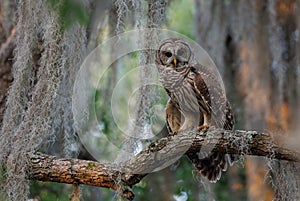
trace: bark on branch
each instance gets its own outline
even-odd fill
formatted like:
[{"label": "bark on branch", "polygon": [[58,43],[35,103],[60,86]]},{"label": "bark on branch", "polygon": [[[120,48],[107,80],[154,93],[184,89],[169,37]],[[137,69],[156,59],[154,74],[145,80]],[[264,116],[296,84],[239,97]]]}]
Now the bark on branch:
[{"label": "bark on branch", "polygon": [[177,135],[161,139],[149,145],[148,149],[141,152],[122,165],[98,163],[98,162],[75,159],[55,158],[57,157],[41,154],[30,154],[31,162],[27,177],[32,180],[47,181],[74,184],[82,184],[110,188],[117,191],[129,200],[133,199],[134,195],[130,188],[135,184],[141,181],[147,174],[165,167],[171,164],[180,158],[186,153],[191,152],[198,153],[201,149],[207,152],[211,150],[227,153],[243,155],[251,155],[262,156],[274,159],[299,162],[299,153],[295,151],[283,146],[279,143],[280,139],[276,139],[271,134],[265,133],[258,133],[254,131],[225,131],[221,129],[212,129],[207,131],[198,133],[191,132],[187,133],[181,133]]}]

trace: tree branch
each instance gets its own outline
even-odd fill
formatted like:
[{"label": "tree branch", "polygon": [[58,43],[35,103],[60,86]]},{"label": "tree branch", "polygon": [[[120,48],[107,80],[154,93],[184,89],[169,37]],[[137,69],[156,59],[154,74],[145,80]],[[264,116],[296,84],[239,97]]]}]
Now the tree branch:
[{"label": "tree branch", "polygon": [[28,172],[28,178],[32,180],[56,182],[62,183],[73,184],[82,184],[101,187],[110,188],[120,193],[124,197],[130,200],[132,200],[134,196],[133,192],[130,189],[125,183],[123,186],[122,182],[119,182],[122,175],[122,173],[115,168],[113,164],[107,164],[84,160],[67,158],[58,158],[54,156],[47,155],[39,153],[29,155],[31,161]]},{"label": "tree branch", "polygon": [[134,195],[130,188],[135,184],[139,182],[149,173],[161,169],[170,165],[180,158],[186,153],[197,153],[201,150],[209,151],[210,150],[226,153],[244,155],[252,155],[268,157],[272,159],[285,160],[299,162],[299,153],[286,147],[284,147],[278,142],[282,142],[281,138],[275,139],[271,134],[265,133],[258,133],[254,131],[227,131],[220,129],[211,129],[207,131],[198,133],[193,132],[183,133],[165,138],[163,138],[149,145],[148,149],[141,152],[122,165],[98,163],[98,162],[75,159],[68,159],[51,156],[38,153],[38,154],[30,154],[31,162],[28,173],[28,178],[32,180],[48,181],[72,184],[83,184],[108,188],[115,190],[128,199],[132,200]]}]

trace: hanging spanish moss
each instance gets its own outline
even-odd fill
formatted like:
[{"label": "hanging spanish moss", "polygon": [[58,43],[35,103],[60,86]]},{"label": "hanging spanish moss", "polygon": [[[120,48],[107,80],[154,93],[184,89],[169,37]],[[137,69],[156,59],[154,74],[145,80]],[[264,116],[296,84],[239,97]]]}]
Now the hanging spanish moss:
[{"label": "hanging spanish moss", "polygon": [[[154,58],[154,51],[149,49],[159,40],[155,33],[150,31],[146,33],[142,30],[137,42],[142,45],[139,45],[147,50],[140,50],[138,60],[140,82],[136,97],[136,104],[134,114],[134,121],[130,123],[129,133],[130,137],[125,140],[122,146],[122,150],[126,150],[118,155],[116,162],[119,166],[133,155],[140,151],[143,142],[139,139],[145,137],[151,132],[151,108],[157,100],[157,89],[149,84],[153,78],[154,74],[153,68]],[[116,32],[120,33],[122,27],[124,31],[127,27],[123,23],[128,15],[128,8],[135,10],[130,16],[129,23],[133,21],[133,25],[139,29],[152,28],[159,28],[164,21],[165,17],[165,10],[166,2],[161,0],[143,1],[124,1],[116,0],[115,4],[117,8],[117,15]],[[115,183],[122,185],[121,178]],[[122,198],[118,196],[117,200],[122,200]],[[127,26],[132,25],[128,23]]]},{"label": "hanging spanish moss", "polygon": [[[140,74],[141,86],[138,93],[137,102],[136,117],[133,131],[137,133],[133,136],[137,136],[140,135],[145,136],[150,133],[152,133],[150,119],[153,114],[151,114],[151,109],[158,99],[157,95],[157,86],[151,85],[151,80],[155,79],[153,69],[155,50],[152,50],[153,44],[158,44],[159,40],[157,33],[154,31],[148,30],[150,31],[142,31],[139,39],[139,43],[144,44],[141,46],[146,49],[140,52],[139,58]],[[137,19],[142,19],[137,21],[137,25],[140,29],[151,28],[159,28],[165,19],[165,11],[166,1],[162,0],[154,0],[146,2],[142,1],[139,5],[137,16]]]},{"label": "hanging spanish moss", "polygon": [[[130,126],[130,130],[128,132],[133,137],[126,140],[123,147],[127,152],[120,155],[117,160],[124,160],[129,159],[130,155],[135,153],[139,150],[141,145],[139,139],[143,136],[149,135],[151,132],[150,115],[151,105],[152,107],[157,99],[154,86],[149,85],[149,81],[153,78],[154,68],[150,64],[154,64],[154,54],[153,50],[144,50],[139,52],[139,58],[140,82],[140,87],[137,92],[136,109],[133,122]],[[128,9],[128,7],[133,8],[134,12],[132,15],[135,26],[139,29],[152,28],[159,28],[164,20],[165,18],[164,12],[166,4],[166,1],[126,1],[127,5],[124,1],[116,1],[117,5],[117,16],[126,16],[123,11]],[[150,31],[146,33],[142,31],[140,32],[146,34],[140,34],[138,41],[141,45],[140,46],[146,49],[152,47],[158,39],[154,32]],[[117,27],[125,20],[124,18],[118,18]]]},{"label": "hanging spanish moss", "polygon": [[71,108],[71,100],[72,88],[76,72],[78,68],[85,51],[85,42],[83,29],[78,26],[64,33],[61,31],[57,13],[49,9],[44,1],[39,0],[37,1],[21,1],[18,12],[19,20],[17,25],[16,60],[14,64],[14,77],[15,81],[10,89],[7,103],[7,107],[3,122],[1,133],[0,149],[2,154],[0,160],[5,166],[6,171],[5,176],[6,182],[3,188],[7,195],[9,200],[27,200],[28,190],[28,181],[25,179],[26,175],[28,160],[28,154],[36,151],[46,144],[54,140],[58,135],[63,133],[64,145],[64,155],[69,156],[77,152],[73,127]]}]

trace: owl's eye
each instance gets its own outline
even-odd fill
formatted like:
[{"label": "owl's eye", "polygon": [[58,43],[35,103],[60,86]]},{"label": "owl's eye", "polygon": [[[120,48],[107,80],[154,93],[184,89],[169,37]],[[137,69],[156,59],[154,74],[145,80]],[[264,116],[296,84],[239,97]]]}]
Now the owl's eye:
[{"label": "owl's eye", "polygon": [[164,55],[169,58],[170,57],[172,57],[172,53],[170,52],[164,52]]},{"label": "owl's eye", "polygon": [[177,51],[177,56],[184,56],[185,52],[184,50],[180,49]]}]

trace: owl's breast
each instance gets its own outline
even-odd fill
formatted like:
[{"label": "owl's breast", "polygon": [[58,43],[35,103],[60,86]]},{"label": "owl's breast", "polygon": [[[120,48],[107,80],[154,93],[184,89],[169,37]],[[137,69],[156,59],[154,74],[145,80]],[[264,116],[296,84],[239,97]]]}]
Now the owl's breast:
[{"label": "owl's breast", "polygon": [[186,84],[187,86],[186,79],[188,73],[189,73],[187,68],[182,71],[177,71],[173,69],[175,68],[169,67],[165,67],[160,73],[160,81],[163,85],[164,87],[170,91],[179,90],[177,89],[184,87]]},{"label": "owl's breast", "polygon": [[194,113],[199,111],[199,107],[197,94],[195,92],[189,81],[185,79],[181,83],[176,85],[175,87],[173,86],[169,89],[166,88],[169,95],[171,99],[177,106],[180,111],[186,113]]}]

